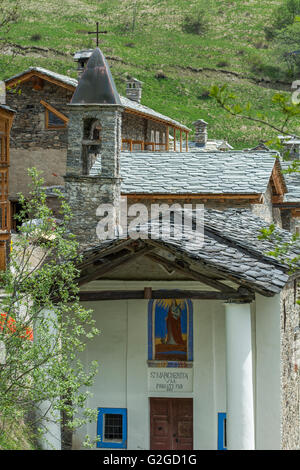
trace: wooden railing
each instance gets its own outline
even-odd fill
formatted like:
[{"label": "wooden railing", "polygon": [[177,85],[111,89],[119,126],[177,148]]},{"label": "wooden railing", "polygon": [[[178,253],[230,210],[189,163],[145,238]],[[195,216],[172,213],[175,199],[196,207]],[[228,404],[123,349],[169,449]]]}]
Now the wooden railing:
[{"label": "wooden railing", "polygon": [[121,149],[124,151],[130,151],[130,152],[139,150],[144,151],[150,150],[152,151],[156,151],[167,150],[167,144],[165,143],[156,143],[152,141],[147,142],[147,141],[140,140],[126,139],[122,139],[122,145]]}]

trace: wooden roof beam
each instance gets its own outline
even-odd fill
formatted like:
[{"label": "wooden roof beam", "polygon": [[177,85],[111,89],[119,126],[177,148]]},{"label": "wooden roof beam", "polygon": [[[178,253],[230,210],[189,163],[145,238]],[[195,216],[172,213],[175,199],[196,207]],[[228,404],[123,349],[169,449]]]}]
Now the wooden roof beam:
[{"label": "wooden roof beam", "polygon": [[120,266],[132,261],[139,257],[143,256],[153,250],[153,248],[148,246],[143,245],[141,248],[139,248],[134,252],[129,251],[128,253],[118,256],[113,260],[109,260],[101,265],[93,269],[89,270],[82,276],[78,280],[79,285],[82,285],[88,282],[95,280]]},{"label": "wooden roof beam", "polygon": [[[241,302],[252,302],[254,298],[254,294],[250,291],[247,293],[240,290],[235,292],[228,293],[226,292],[188,290],[164,289],[162,290],[152,290],[151,295],[151,299],[180,299],[203,300],[219,300]],[[79,293],[80,301],[94,301],[117,300],[145,299],[145,289],[143,290],[116,290],[94,291],[83,291]]]},{"label": "wooden roof beam", "polygon": [[9,88],[16,86],[31,79],[33,77],[37,77],[41,79],[49,82],[73,92],[75,91],[76,87],[70,84],[68,84],[62,81],[49,76],[49,75],[41,73],[41,72],[32,70],[22,75],[6,81],[6,87]]},{"label": "wooden roof beam", "polygon": [[54,114],[60,118],[63,122],[68,123],[69,119],[68,117],[67,117],[62,113],[57,110],[52,106],[48,103],[43,100],[41,100],[40,103],[41,104],[47,109]]},{"label": "wooden roof beam", "polygon": [[235,293],[236,291],[235,289],[220,282],[197,272],[190,268],[190,267],[187,263],[183,263],[181,259],[179,264],[177,260],[171,261],[166,259],[154,253],[150,253],[145,256],[156,262],[163,265],[169,269],[173,269],[180,272],[185,274],[189,277],[193,279],[209,286],[219,291],[224,292],[228,292]]},{"label": "wooden roof beam", "polygon": [[220,201],[220,199],[229,200],[244,201],[248,201],[254,204],[262,204],[263,202],[262,194],[226,194],[222,193],[214,194],[207,194],[203,193],[197,194],[191,194],[187,193],[181,194],[163,194],[155,193],[157,194],[139,193],[126,193],[122,192],[122,195],[126,196],[129,199],[155,199],[159,200],[164,199],[175,199],[179,200],[188,199],[211,200],[215,200]]}]

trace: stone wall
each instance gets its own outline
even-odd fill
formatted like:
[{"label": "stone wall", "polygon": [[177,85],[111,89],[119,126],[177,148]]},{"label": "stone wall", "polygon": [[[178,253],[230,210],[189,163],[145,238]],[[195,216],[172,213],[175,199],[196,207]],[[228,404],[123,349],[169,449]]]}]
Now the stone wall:
[{"label": "stone wall", "polygon": [[130,113],[124,112],[122,118],[122,138],[127,139],[140,140],[149,142],[153,140],[151,140],[151,131],[154,131],[154,142],[155,140],[155,132],[159,130],[159,142],[163,144],[163,134],[167,135],[167,126],[141,117]]},{"label": "stone wall", "polygon": [[68,118],[68,111],[67,104],[70,102],[73,92],[45,81],[42,90],[34,90],[30,81],[27,82],[21,83],[18,87],[7,92],[7,104],[17,111],[11,133],[11,148],[34,149],[34,148],[49,149],[66,149],[67,145],[67,128],[61,129],[46,129],[45,124],[45,108],[40,102],[42,99]]},{"label": "stone wall", "polygon": [[252,212],[256,215],[260,217],[270,224],[270,223],[274,222],[280,227],[282,227],[281,214],[280,209],[276,208],[273,208],[272,199],[272,188],[269,183],[266,193],[264,194],[263,203],[261,204],[253,204],[251,208]]},{"label": "stone wall", "polygon": [[[102,240],[96,230],[99,221],[103,219],[104,213],[97,215],[97,210],[100,204],[112,204],[119,199],[120,179],[116,178],[112,178],[85,176],[65,176],[66,199],[72,210],[72,218],[70,222],[70,231],[75,234],[80,245],[80,250],[90,247],[97,246]],[[111,224],[119,222],[116,218]],[[116,206],[116,211],[119,209]]]},{"label": "stone wall", "polygon": [[283,450],[294,450],[300,448],[300,385],[299,381],[300,375],[295,362],[295,333],[296,329],[299,325],[299,306],[296,302],[297,298],[296,282],[294,281],[289,283],[281,293],[281,394],[281,408],[282,412],[281,421],[281,446]]}]

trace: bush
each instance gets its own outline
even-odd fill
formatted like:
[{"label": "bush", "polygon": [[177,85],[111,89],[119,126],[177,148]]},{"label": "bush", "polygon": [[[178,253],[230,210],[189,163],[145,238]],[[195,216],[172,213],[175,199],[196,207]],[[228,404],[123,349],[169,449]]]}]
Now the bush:
[{"label": "bush", "polygon": [[287,0],[275,10],[273,24],[264,28],[265,36],[267,40],[271,40],[275,38],[277,32],[283,30],[295,22],[296,17],[300,15],[300,0]]},{"label": "bush", "polygon": [[187,33],[192,34],[203,35],[208,29],[208,25],[204,10],[199,10],[199,9],[195,11],[190,13],[185,16],[182,25],[182,30]]},{"label": "bush", "polygon": [[204,100],[211,99],[210,92],[210,90],[209,89],[205,89],[198,95],[198,99],[200,100]]},{"label": "bush", "polygon": [[258,73],[262,73],[264,70],[264,65],[260,57],[255,55],[256,56],[249,57],[248,61],[249,63],[251,72],[256,74]]},{"label": "bush", "polygon": [[221,61],[217,63],[217,67],[221,68],[229,66],[229,63],[226,61]]},{"label": "bush", "polygon": [[29,38],[33,41],[40,41],[42,37],[41,36],[40,34],[34,34]]}]

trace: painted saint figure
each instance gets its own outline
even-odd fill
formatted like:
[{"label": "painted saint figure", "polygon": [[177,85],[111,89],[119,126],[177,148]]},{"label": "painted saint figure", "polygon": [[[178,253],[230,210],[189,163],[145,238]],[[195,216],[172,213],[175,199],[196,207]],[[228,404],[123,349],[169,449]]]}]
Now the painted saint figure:
[{"label": "painted saint figure", "polygon": [[188,357],[188,347],[192,348],[192,303],[186,299],[160,299],[155,301],[151,301],[151,307],[149,328],[152,334],[149,349],[151,359],[169,361],[185,361],[192,356],[191,350]]},{"label": "painted saint figure", "polygon": [[178,306],[174,299],[171,305],[170,305],[168,310],[168,314],[166,318],[167,328],[167,337],[166,344],[184,345],[184,341],[182,337],[181,324],[181,309],[179,304]]}]

